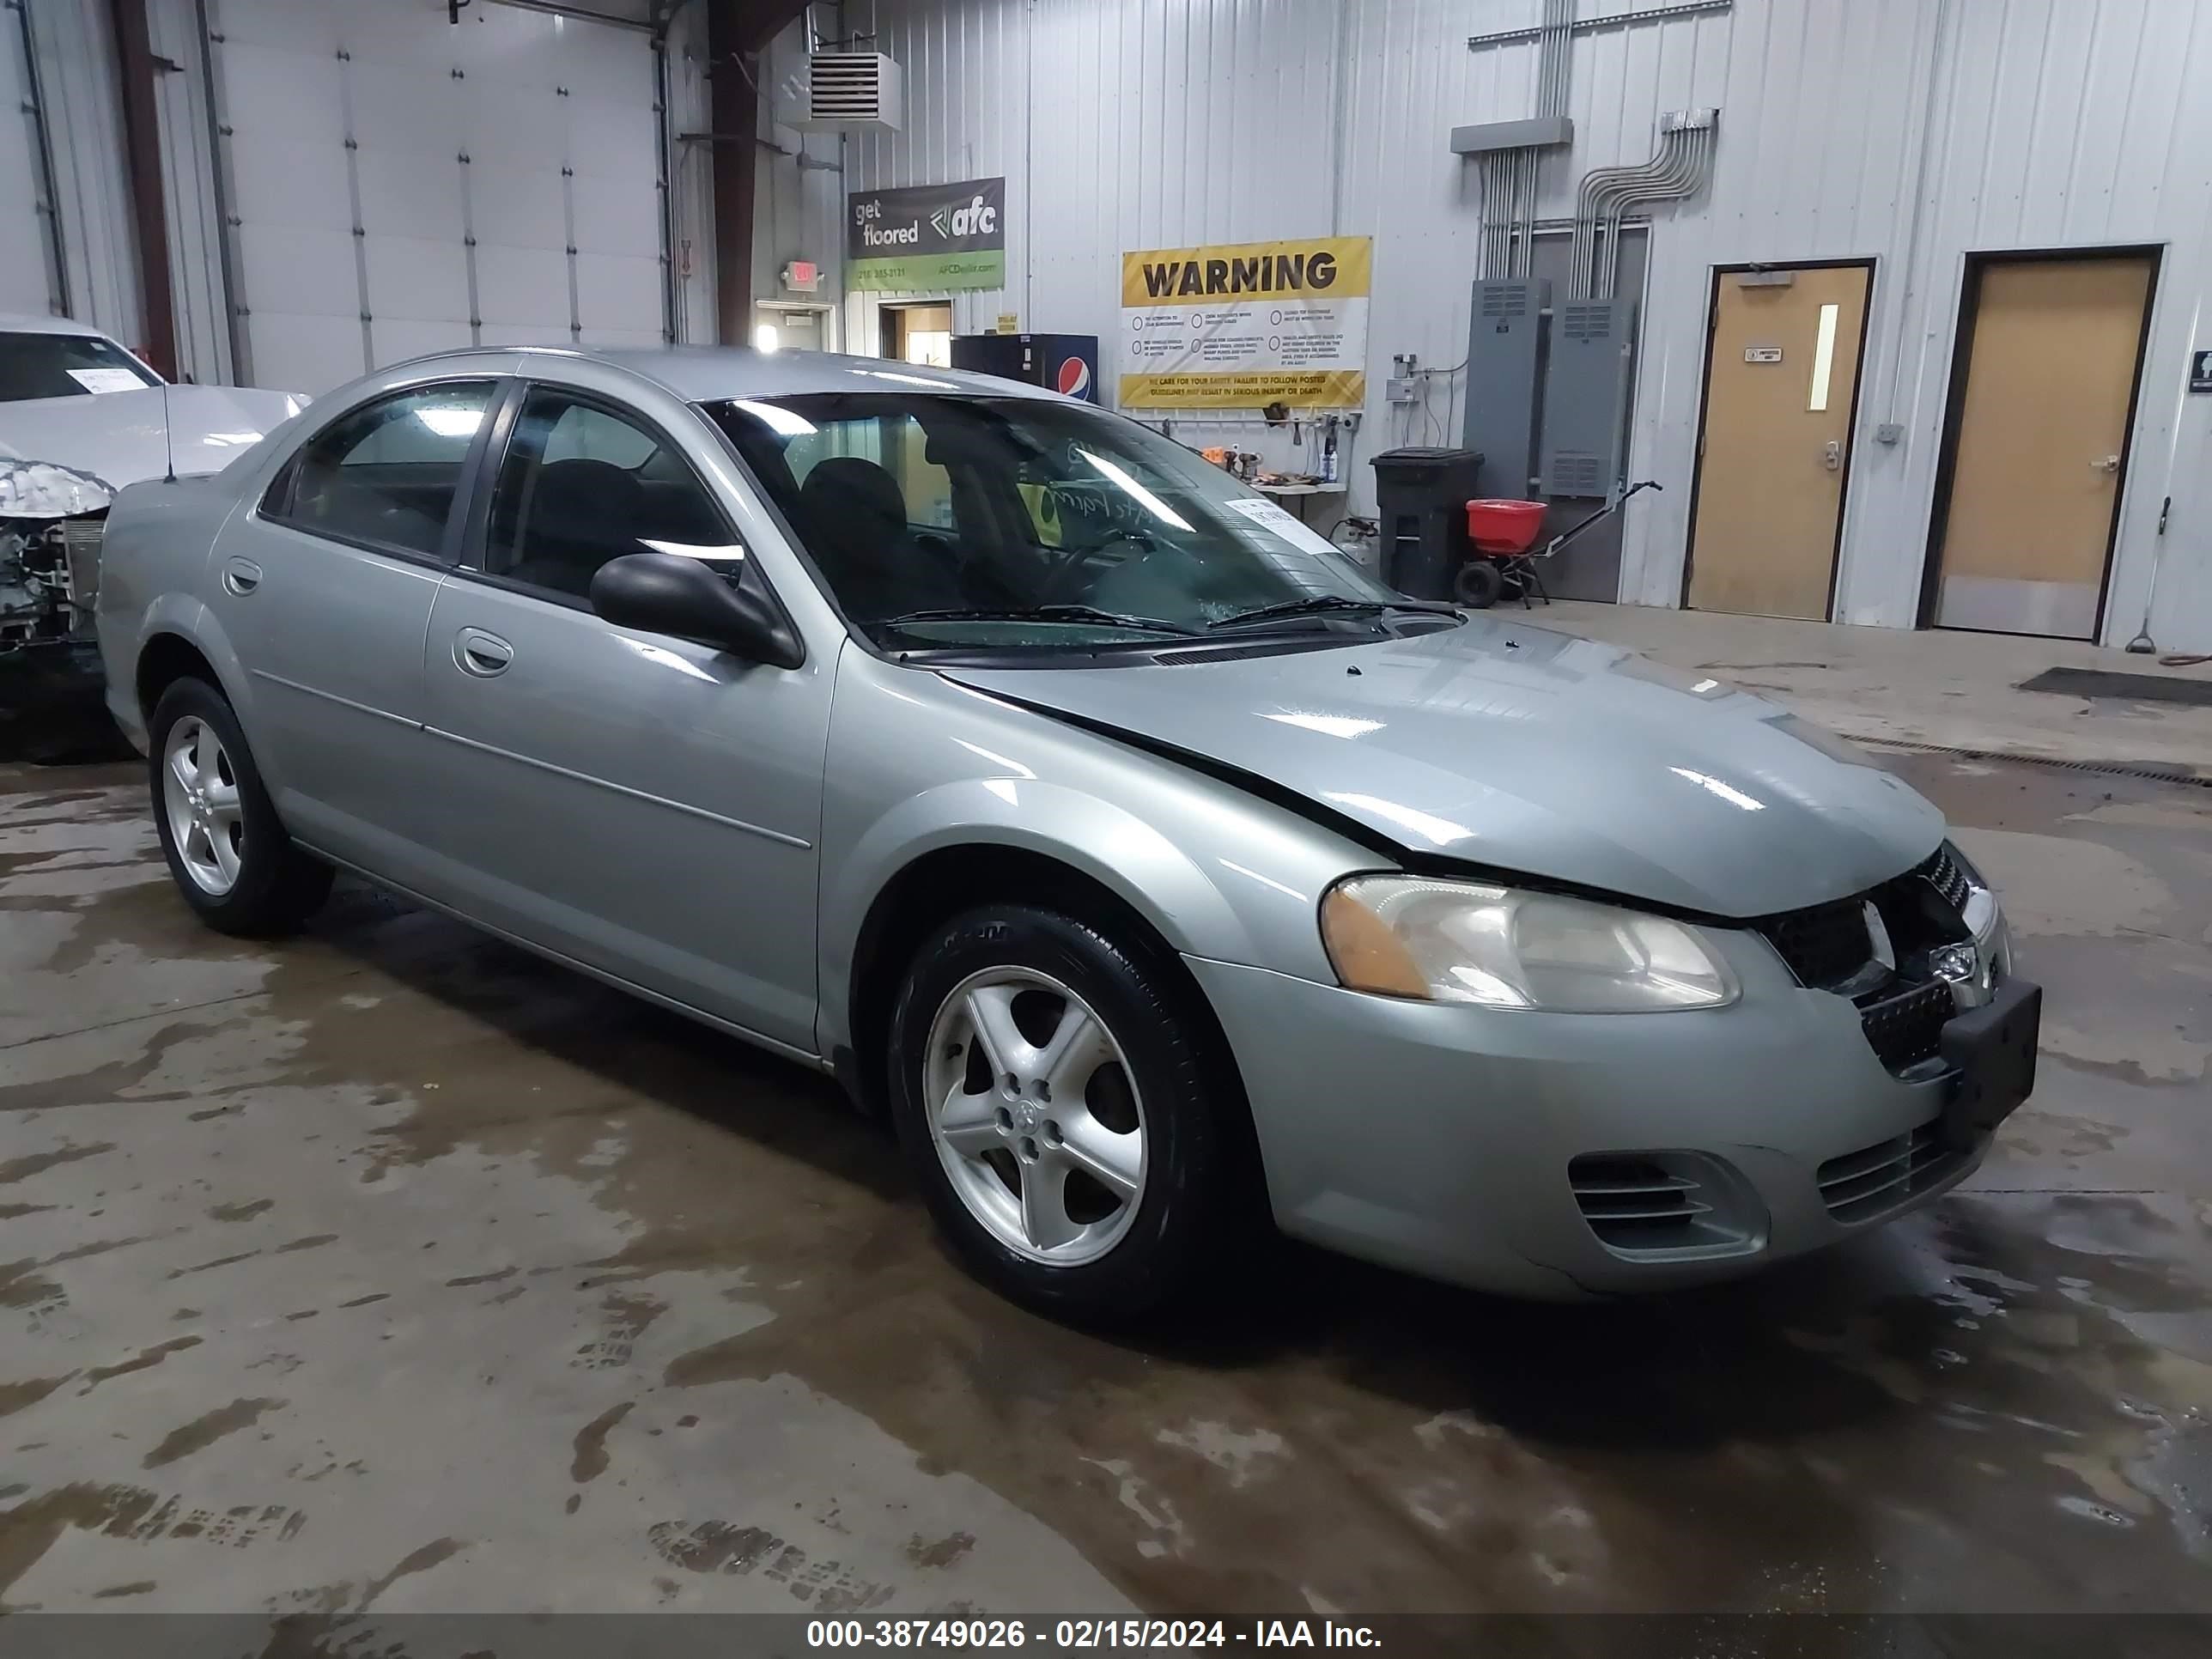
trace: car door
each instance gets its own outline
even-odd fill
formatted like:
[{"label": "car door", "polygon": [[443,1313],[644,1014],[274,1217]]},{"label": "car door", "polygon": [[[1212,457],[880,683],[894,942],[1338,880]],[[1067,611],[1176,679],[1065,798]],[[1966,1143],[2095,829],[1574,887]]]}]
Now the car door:
[{"label": "car door", "polygon": [[[816,862],[831,676],[826,658],[787,669],[744,660],[710,645],[610,625],[591,610],[591,577],[607,559],[651,550],[713,560],[735,581],[764,583],[699,470],[664,428],[616,399],[576,387],[540,383],[524,387],[500,418],[488,492],[473,516],[464,565],[436,595],[423,653],[429,787],[441,802],[434,843],[459,903],[491,925],[807,1054],[814,1049]],[[685,410],[702,446],[712,435]]]},{"label": "car door", "polygon": [[422,647],[437,589],[459,552],[464,499],[500,381],[483,374],[411,385],[342,411],[306,440],[279,470],[252,510],[234,516],[216,545],[207,598],[248,676],[247,734],[285,823],[309,844],[404,883],[415,874],[422,703]]}]

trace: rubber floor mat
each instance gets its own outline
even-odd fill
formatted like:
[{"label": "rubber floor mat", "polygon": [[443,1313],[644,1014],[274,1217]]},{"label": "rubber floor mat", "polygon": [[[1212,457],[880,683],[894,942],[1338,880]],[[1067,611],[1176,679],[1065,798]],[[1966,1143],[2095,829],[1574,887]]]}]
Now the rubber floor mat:
[{"label": "rubber floor mat", "polygon": [[2212,679],[2160,675],[2140,675],[2100,670],[2055,667],[2019,684],[2019,689],[2080,696],[2161,702],[2198,706],[2212,706]]}]

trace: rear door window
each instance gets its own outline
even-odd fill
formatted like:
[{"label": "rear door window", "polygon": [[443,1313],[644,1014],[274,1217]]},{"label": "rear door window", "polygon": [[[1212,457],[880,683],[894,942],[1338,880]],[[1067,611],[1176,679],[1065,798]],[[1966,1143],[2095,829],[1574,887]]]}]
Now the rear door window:
[{"label": "rear door window", "polygon": [[397,394],[343,414],[302,447],[264,499],[263,514],[312,534],[428,556],[440,556],[466,461],[492,402],[494,381],[447,382]]}]

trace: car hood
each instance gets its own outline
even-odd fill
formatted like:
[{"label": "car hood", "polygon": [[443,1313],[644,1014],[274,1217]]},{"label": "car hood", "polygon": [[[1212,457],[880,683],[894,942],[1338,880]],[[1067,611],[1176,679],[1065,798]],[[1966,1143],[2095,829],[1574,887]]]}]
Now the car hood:
[{"label": "car hood", "polygon": [[219,471],[307,403],[304,396],[255,389],[183,385],[141,390],[0,403],[0,459],[55,464],[91,476],[117,492],[130,483],[167,476],[172,463],[179,477]]},{"label": "car hood", "polygon": [[1066,669],[947,668],[950,679],[1244,775],[1257,788],[1287,789],[1410,854],[1601,890],[1646,902],[1734,919],[1771,915],[1858,893],[1924,860],[1944,836],[1942,816],[1912,789],[1850,746],[1770,702],[1707,678],[1685,675],[1610,646],[1485,616],[1455,629],[1370,645],[1198,663]]}]

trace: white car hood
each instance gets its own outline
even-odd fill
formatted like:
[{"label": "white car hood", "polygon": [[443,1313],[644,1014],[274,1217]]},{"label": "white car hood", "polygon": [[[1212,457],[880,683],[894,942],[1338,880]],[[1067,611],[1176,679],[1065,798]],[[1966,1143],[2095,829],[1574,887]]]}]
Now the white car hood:
[{"label": "white car hood", "polygon": [[307,403],[304,396],[257,389],[181,385],[168,387],[0,403],[0,459],[50,463],[93,476],[116,491],[131,483],[167,476],[172,465],[179,476],[217,472]]}]

